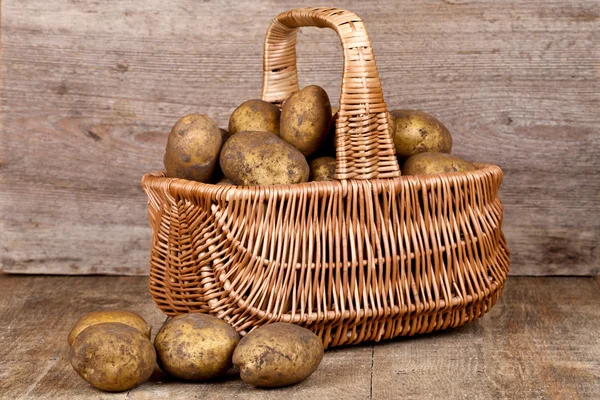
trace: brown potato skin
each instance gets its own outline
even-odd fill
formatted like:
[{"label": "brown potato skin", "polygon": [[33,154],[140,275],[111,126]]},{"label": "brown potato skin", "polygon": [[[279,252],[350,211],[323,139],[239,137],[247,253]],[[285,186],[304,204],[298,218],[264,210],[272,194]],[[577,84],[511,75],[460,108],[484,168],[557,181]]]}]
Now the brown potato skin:
[{"label": "brown potato skin", "polygon": [[164,159],[164,163],[168,177],[174,177],[202,182],[210,181],[218,161],[219,154],[222,144],[222,134],[218,126],[208,116],[196,114],[190,114],[179,119],[172,129],[169,135]]},{"label": "brown potato skin", "polygon": [[448,129],[441,122],[431,115],[421,111],[415,110],[393,110],[391,113],[394,119],[394,131],[392,136],[396,150],[396,154],[400,157],[405,159],[419,153],[430,152],[450,153],[452,148],[452,137]]},{"label": "brown potato skin", "polygon": [[263,185],[292,184],[306,182],[309,176],[309,166],[304,156],[291,145],[273,134],[266,132],[247,131],[232,135],[223,147],[220,157],[220,166],[225,176],[236,185]]},{"label": "brown potato skin", "polygon": [[256,99],[254,100],[249,100],[243,103],[231,114],[229,122],[229,134],[233,135],[243,131],[260,131],[269,132],[277,136],[280,134],[280,118],[281,112],[279,108],[271,103]]},{"label": "brown potato skin", "polygon": [[165,323],[158,332],[154,342],[157,354],[159,365],[163,371],[171,375],[185,380],[202,381],[214,378],[222,375],[232,366],[231,359],[234,350],[240,339],[239,335],[234,328],[219,318],[205,314],[191,313],[176,316]]},{"label": "brown potato skin", "polygon": [[98,311],[89,312],[78,320],[71,330],[68,336],[68,343],[70,347],[77,336],[86,328],[96,324],[108,322],[118,322],[132,327],[138,330],[150,340],[151,328],[142,317],[135,313],[124,310],[102,310]]},{"label": "brown potato skin", "polygon": [[328,136],[330,128],[332,116],[331,105],[327,94],[324,89],[315,85],[311,85],[306,87],[290,96],[286,101],[283,106],[281,114],[281,127],[280,125],[281,138],[294,146],[307,157],[316,152],[326,140]]},{"label": "brown potato skin", "polygon": [[321,157],[311,161],[309,165],[310,167],[310,173],[311,181],[329,181],[333,180],[335,173],[336,163],[336,159],[332,157]]},{"label": "brown potato skin", "polygon": [[149,339],[133,327],[120,323],[110,322],[92,325],[83,330],[76,338],[70,350],[70,361],[75,371],[85,380],[93,386],[104,391],[117,392],[128,390],[148,380],[156,365],[156,353]]},{"label": "brown potato skin", "polygon": [[402,166],[402,175],[421,175],[451,172],[459,172],[476,170],[477,168],[474,164],[468,161],[464,160],[457,156],[445,153],[426,152],[417,154],[407,159]]},{"label": "brown potato skin", "polygon": [[307,329],[289,323],[274,323],[259,327],[245,336],[240,342],[233,355],[233,363],[240,368],[240,376],[243,381],[257,387],[280,387],[295,384],[305,379],[315,371],[323,358],[324,350],[321,340],[313,333]]}]

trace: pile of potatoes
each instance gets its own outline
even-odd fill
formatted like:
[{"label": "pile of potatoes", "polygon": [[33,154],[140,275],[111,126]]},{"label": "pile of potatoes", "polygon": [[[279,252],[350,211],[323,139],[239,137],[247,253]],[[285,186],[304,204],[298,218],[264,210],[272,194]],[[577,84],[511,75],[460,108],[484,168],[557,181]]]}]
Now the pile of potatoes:
[{"label": "pile of potatoes", "polygon": [[[270,185],[332,180],[335,172],[335,122],[338,114],[332,107],[327,93],[321,87],[313,85],[304,88],[287,99],[280,110],[276,105],[260,100],[249,100],[237,107],[230,117],[228,131],[220,128],[208,116],[197,114],[187,115],[176,122],[169,135],[164,158],[164,163],[168,176],[209,183],[228,185]],[[394,110],[388,113],[390,130],[403,175],[413,175],[476,170],[475,165],[450,154],[452,146],[452,137],[447,128],[433,116],[417,110]]]},{"label": "pile of potatoes", "polygon": [[117,392],[131,389],[148,380],[157,365],[166,373],[174,377],[189,381],[206,381],[225,375],[235,364],[243,381],[257,387],[280,387],[295,384],[305,379],[315,371],[323,358],[324,348],[319,338],[307,329],[289,323],[276,323],[265,325],[254,330],[241,339],[235,329],[225,321],[210,315],[195,313],[179,315],[166,321],[156,335],[154,343],[151,342],[151,329],[143,318],[132,312],[121,310],[89,312],[75,324],[68,336],[71,363],[76,372],[91,385],[104,391]]}]

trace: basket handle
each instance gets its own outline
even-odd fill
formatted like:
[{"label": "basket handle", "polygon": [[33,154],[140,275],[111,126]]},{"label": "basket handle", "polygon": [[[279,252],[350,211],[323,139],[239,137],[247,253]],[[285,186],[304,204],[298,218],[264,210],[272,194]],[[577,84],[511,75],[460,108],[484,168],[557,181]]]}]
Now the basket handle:
[{"label": "basket handle", "polygon": [[369,37],[361,20],[356,14],[339,8],[321,7],[319,8],[300,8],[281,13],[274,19],[267,31],[264,48],[263,81],[262,99],[279,105],[292,94],[299,91],[296,61],[296,41],[298,28],[306,26],[328,27],[336,31],[340,39],[344,54],[344,65],[339,109],[336,127],[336,165],[335,180],[389,178],[400,176],[400,172],[388,126],[388,117],[376,64]]}]

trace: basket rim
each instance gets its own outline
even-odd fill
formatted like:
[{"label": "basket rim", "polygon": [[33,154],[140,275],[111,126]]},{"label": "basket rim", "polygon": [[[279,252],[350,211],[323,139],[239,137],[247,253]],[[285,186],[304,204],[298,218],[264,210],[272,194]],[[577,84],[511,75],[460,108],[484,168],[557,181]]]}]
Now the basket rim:
[{"label": "basket rim", "polygon": [[300,192],[310,189],[317,189],[319,194],[340,190],[346,190],[349,185],[360,185],[371,184],[375,191],[381,191],[383,187],[389,186],[391,181],[395,187],[405,184],[428,189],[443,182],[447,182],[451,184],[460,184],[470,180],[480,180],[492,175],[501,181],[503,177],[503,173],[500,167],[493,164],[473,163],[479,168],[473,171],[449,172],[425,175],[409,175],[391,178],[379,178],[366,180],[358,179],[323,181],[313,181],[294,184],[288,184],[261,186],[251,186],[221,185],[213,183],[206,183],[171,177],[167,177],[164,171],[143,174],[141,184],[143,188],[168,190],[172,194],[195,194],[199,195],[210,194],[214,198],[224,198],[223,194],[232,193],[250,195],[262,194],[268,197],[271,194],[284,194],[294,192]]}]

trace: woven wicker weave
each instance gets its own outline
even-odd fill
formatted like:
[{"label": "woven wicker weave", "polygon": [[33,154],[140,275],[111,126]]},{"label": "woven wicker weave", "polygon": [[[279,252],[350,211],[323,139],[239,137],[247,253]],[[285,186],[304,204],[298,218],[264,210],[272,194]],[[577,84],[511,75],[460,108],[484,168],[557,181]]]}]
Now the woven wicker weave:
[{"label": "woven wicker weave", "polygon": [[150,290],[158,307],[168,315],[192,312],[210,313],[228,321],[242,334],[261,324],[283,320],[304,326],[318,334],[326,347],[418,334],[460,325],[476,319],[492,307],[500,295],[509,269],[509,254],[502,230],[502,206],[497,196],[503,173],[497,166],[479,165],[477,171],[423,176],[401,177],[388,130],[387,114],[370,40],[360,19],[349,11],[331,8],[308,8],[288,11],[277,16],[268,30],[265,43],[263,99],[278,104],[298,89],[295,47],[297,28],[304,26],[330,27],[338,33],[344,53],[344,70],[336,139],[336,181],[257,187],[220,186],[164,177],[163,173],[144,175],[142,185],[149,197],[149,215],[153,233],[150,272]]}]

